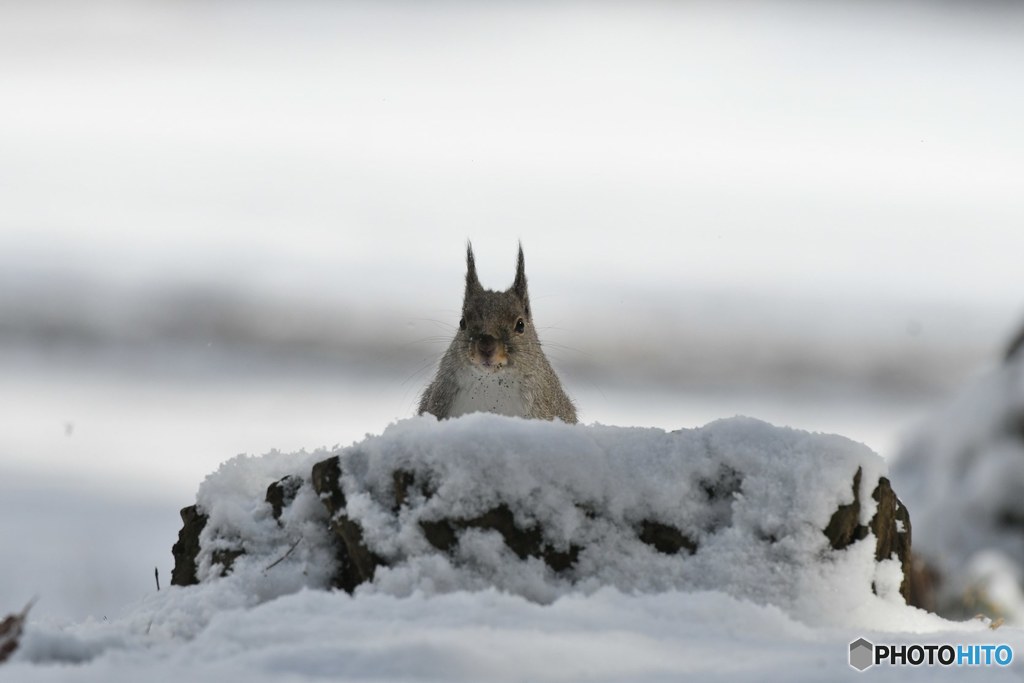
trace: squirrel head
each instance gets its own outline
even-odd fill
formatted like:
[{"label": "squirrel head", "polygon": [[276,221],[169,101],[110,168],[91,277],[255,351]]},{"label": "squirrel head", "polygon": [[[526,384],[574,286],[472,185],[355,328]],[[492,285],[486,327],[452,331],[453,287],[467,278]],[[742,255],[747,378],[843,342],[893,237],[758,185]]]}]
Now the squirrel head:
[{"label": "squirrel head", "polygon": [[539,342],[533,326],[527,288],[523,250],[520,243],[514,284],[504,292],[484,289],[477,276],[472,248],[470,243],[467,247],[467,270],[465,295],[457,339],[461,340],[468,362],[480,369],[495,372],[516,364],[517,360],[539,350]]}]

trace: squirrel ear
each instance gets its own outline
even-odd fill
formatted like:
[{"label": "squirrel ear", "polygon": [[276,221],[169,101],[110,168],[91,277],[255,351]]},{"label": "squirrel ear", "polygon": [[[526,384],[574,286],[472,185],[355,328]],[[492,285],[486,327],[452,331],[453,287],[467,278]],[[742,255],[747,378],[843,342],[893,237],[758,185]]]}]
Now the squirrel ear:
[{"label": "squirrel ear", "polygon": [[528,317],[529,315],[529,305],[524,257],[521,242],[519,247],[515,280],[513,286],[513,290],[518,297],[522,300],[525,306]]},{"label": "squirrel ear", "polygon": [[471,243],[467,242],[467,263],[466,286],[466,293],[467,297],[472,292],[482,288],[479,282],[475,267],[475,262],[473,253]]}]

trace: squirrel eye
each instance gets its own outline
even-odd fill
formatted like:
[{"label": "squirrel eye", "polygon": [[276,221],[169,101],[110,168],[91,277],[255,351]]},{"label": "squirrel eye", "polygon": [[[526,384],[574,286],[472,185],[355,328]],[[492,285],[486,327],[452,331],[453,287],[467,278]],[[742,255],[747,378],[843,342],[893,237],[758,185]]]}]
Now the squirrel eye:
[{"label": "squirrel eye", "polygon": [[466,328],[466,322],[464,317],[460,319],[459,326],[461,330],[465,330]]},{"label": "squirrel eye", "polygon": [[515,328],[515,332],[522,334],[525,330],[525,323],[523,319],[519,318],[516,323]]}]

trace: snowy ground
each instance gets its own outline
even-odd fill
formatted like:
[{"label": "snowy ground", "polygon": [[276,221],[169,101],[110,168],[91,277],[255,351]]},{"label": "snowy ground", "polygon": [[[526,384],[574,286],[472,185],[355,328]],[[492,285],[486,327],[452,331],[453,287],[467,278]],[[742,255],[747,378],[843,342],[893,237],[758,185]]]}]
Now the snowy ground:
[{"label": "snowy ground", "polygon": [[[927,668],[874,668],[860,674],[847,665],[848,643],[862,636],[877,643],[1008,643],[1019,653],[1024,646],[1024,633],[1018,630],[991,631],[979,624],[936,623],[934,629],[921,634],[807,627],[775,608],[760,606],[715,592],[626,595],[610,589],[586,596],[573,594],[545,607],[497,591],[400,598],[382,595],[352,597],[307,590],[253,607],[244,607],[247,597],[197,590],[172,590],[134,606],[120,620],[79,624],[60,634],[40,625],[28,634],[23,658],[63,653],[69,663],[34,665],[22,659],[0,670],[0,680],[22,681],[168,682],[184,680],[319,681],[676,681],[680,680],[761,681],[857,680],[858,675],[884,680],[970,680],[1001,671]],[[159,618],[179,631],[172,635],[150,627]],[[1022,670],[1017,662],[1009,674],[1019,677]],[[91,657],[88,664],[71,664]]]}]

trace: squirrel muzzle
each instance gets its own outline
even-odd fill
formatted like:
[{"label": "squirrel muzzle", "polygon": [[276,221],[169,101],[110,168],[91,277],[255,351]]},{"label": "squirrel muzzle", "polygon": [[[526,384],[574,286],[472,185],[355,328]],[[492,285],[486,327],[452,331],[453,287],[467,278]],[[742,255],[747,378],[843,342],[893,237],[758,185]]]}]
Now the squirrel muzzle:
[{"label": "squirrel muzzle", "polygon": [[471,357],[474,363],[486,368],[497,370],[508,364],[507,350],[504,343],[491,335],[483,334],[473,339],[471,345]]}]

